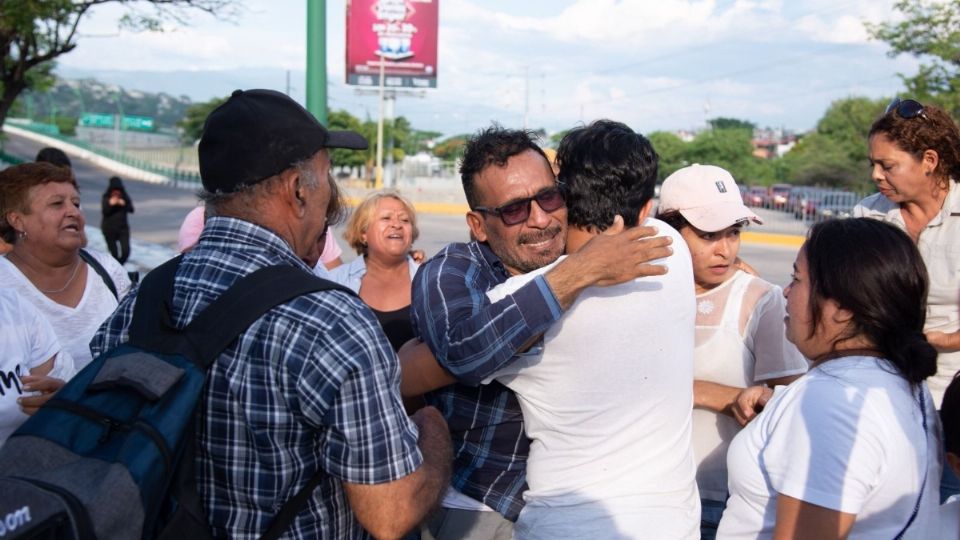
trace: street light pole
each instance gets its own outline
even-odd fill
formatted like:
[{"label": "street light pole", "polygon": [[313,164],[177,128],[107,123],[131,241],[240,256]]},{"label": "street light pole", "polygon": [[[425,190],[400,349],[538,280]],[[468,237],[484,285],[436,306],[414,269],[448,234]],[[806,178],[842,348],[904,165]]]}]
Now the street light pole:
[{"label": "street light pole", "polygon": [[327,94],[326,43],[325,25],[326,7],[326,0],[307,0],[307,56],[306,107],[323,125],[328,125]]},{"label": "street light pole", "polygon": [[382,53],[380,56],[379,77],[379,117],[377,133],[376,169],[375,182],[375,188],[379,190],[383,187],[383,144],[384,116],[385,64],[385,58]]}]

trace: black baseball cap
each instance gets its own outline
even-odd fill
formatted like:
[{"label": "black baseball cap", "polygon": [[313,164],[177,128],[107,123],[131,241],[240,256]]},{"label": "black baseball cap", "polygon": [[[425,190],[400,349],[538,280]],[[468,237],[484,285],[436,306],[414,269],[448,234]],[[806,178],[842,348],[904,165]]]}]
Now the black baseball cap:
[{"label": "black baseball cap", "polygon": [[235,90],[227,101],[210,113],[205,122],[199,146],[199,166],[203,187],[208,191],[230,193],[245,185],[251,185],[278,174],[298,162],[311,157],[322,148],[366,149],[369,145],[363,136],[353,131],[332,131],[327,129],[307,110],[285,94],[271,90]]}]

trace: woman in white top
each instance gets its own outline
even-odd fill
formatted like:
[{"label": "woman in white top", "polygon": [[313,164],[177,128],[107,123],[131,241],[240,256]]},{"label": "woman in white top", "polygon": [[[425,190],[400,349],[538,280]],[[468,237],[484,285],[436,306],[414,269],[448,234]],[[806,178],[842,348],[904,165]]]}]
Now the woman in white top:
[{"label": "woman in white top", "polygon": [[928,277],[917,247],[903,231],[876,220],[853,218],[824,222],[813,227],[796,260],[792,282],[787,288],[787,336],[813,364],[812,370],[786,388],[779,388],[766,400],[764,410],[733,439],[728,452],[730,498],[718,531],[718,538],[815,538],[820,539],[933,538],[937,520],[940,467],[939,423],[925,379],[936,371],[936,352],[923,335]]},{"label": "woman in white top", "polygon": [[[70,169],[46,163],[27,163],[6,168],[0,174],[0,236],[13,245],[13,249],[0,259],[0,283],[15,288],[23,299],[33,304],[52,325],[62,346],[70,354],[79,371],[92,360],[88,344],[101,323],[111,314],[130,287],[130,282],[124,269],[109,255],[90,251],[83,253],[85,218],[80,208],[80,199],[77,184]],[[107,275],[103,278],[91,264],[97,264]],[[107,279],[117,292],[111,291]],[[83,259],[89,255],[91,263]]]},{"label": "woman in white top", "polygon": [[761,223],[760,219],[743,204],[738,187],[729,172],[719,167],[695,164],[672,173],[663,183],[658,217],[680,231],[691,252],[697,301],[696,343],[694,365],[693,447],[697,465],[697,482],[701,500],[701,536],[705,539],[714,539],[727,496],[726,454],[728,445],[740,428],[735,400],[742,389],[756,384],[777,385],[788,384],[807,370],[807,362],[795,347],[785,340],[783,322],[784,304],[781,288],[738,269],[737,261],[742,227],[750,221]]}]

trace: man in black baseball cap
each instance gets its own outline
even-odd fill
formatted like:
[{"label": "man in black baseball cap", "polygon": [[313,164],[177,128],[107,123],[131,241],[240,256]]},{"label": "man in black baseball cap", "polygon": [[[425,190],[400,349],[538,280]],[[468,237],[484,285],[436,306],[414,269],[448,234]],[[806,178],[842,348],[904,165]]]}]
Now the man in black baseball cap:
[{"label": "man in black baseball cap", "polygon": [[285,94],[270,90],[236,90],[225,103],[216,108],[206,119],[199,147],[200,170],[204,189],[210,192],[232,193],[243,186],[255,184],[277,174],[299,162],[311,157],[323,148],[367,149],[368,143],[360,134],[350,131],[329,131],[305,109]]},{"label": "man in black baseball cap", "polygon": [[[437,410],[427,407],[408,419],[400,399],[398,361],[376,318],[357,296],[337,289],[303,295],[266,312],[218,356],[210,368],[197,421],[198,489],[214,537],[261,536],[277,518],[281,504],[316,486],[285,532],[290,538],[358,538],[367,536],[400,537],[415,526],[436,503],[449,478],[452,455],[447,425]],[[240,278],[266,266],[285,265],[313,272],[304,260],[317,260],[317,247],[336,202],[328,148],[366,148],[367,142],[357,133],[329,131],[302,107],[283,94],[266,90],[237,91],[207,118],[199,150],[204,199],[211,211],[196,247],[184,254],[177,270],[175,293],[169,308],[173,326],[182,328]],[[115,346],[126,333],[136,295],[131,292],[95,338],[101,350]]]}]

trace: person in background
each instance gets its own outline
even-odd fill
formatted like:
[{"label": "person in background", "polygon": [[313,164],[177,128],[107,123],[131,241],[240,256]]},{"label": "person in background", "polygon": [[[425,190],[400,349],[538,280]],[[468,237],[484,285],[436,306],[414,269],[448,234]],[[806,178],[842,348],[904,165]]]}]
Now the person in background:
[{"label": "person in background", "polygon": [[344,264],[341,257],[342,253],[342,249],[333,234],[325,234],[324,239],[324,245],[321,252],[321,256],[319,262],[323,265],[326,270],[330,271]]},{"label": "person in background", "polygon": [[178,231],[177,250],[180,253],[185,253],[194,247],[198,241],[204,227],[206,217],[207,209],[205,205],[194,207],[185,217]]},{"label": "person in background", "polygon": [[111,255],[122,265],[126,262],[130,254],[130,231],[128,221],[128,214],[134,213],[134,206],[130,197],[124,188],[122,180],[116,176],[109,178],[109,184],[102,197],[101,205],[102,215],[101,227],[107,247]]},{"label": "person in background", "polygon": [[354,211],[346,225],[345,240],[359,255],[354,260],[331,271],[329,278],[357,292],[362,300],[372,309],[395,351],[399,350],[402,345],[414,337],[410,316],[411,292],[411,282],[419,266],[410,255],[411,246],[419,236],[415,212],[410,202],[394,191],[381,191],[369,195]]},{"label": "person in background", "polygon": [[[886,221],[907,232],[917,245],[929,274],[928,311],[924,328],[929,341],[938,351],[938,371],[928,382],[938,409],[944,390],[960,367],[960,251],[956,247],[960,240],[960,129],[950,116],[942,109],[912,100],[895,98],[871,127],[869,134],[869,154],[872,178],[879,192],[859,202],[853,209],[853,215]],[[941,482],[941,502],[951,495],[960,493],[960,479],[948,468],[944,468],[944,476]]]},{"label": "person in background", "polygon": [[[944,437],[944,452],[945,458],[944,469],[949,468],[956,475],[960,475],[960,374],[959,372],[945,390],[939,413]],[[953,495],[943,502],[940,508],[940,533],[936,538],[943,540],[954,540],[960,536],[960,495]]]},{"label": "person in background", "polygon": [[930,288],[927,300],[929,312],[925,325],[925,331],[931,344],[939,350],[938,373],[928,381],[938,407],[944,390],[960,367],[960,271],[960,252],[954,248],[960,241],[960,135],[960,129],[947,113],[934,106],[925,106],[915,101],[895,99],[880,118],[875,121],[869,133],[869,147],[872,178],[879,192],[859,202],[854,209],[854,215],[877,219],[890,223],[907,232],[917,245],[930,274]]},{"label": "person in background", "polygon": [[734,437],[727,455],[730,497],[716,536],[721,539],[790,538],[842,539],[931,538],[936,527],[941,459],[938,418],[925,379],[936,372],[936,351],[923,334],[928,281],[923,259],[908,235],[891,225],[872,219],[852,218],[823,222],[812,227],[797,256],[790,285],[785,289],[787,338],[814,364],[810,371],[787,387],[762,388],[764,411]]},{"label": "person in background", "polygon": [[45,147],[39,150],[35,158],[35,162],[44,162],[67,168],[72,170],[72,164],[68,156],[63,150],[55,147]]},{"label": "person in background", "polygon": [[741,411],[736,407],[737,396],[747,387],[758,384],[772,386],[788,384],[807,371],[808,363],[794,345],[787,341],[784,332],[784,297],[780,288],[742,270],[737,264],[742,228],[751,221],[762,223],[756,214],[743,204],[738,187],[729,172],[717,166],[695,164],[675,171],[662,183],[658,218],[680,232],[692,255],[697,307],[696,340],[694,375],[693,447],[697,465],[697,482],[701,499],[701,539],[713,540],[727,497],[727,447],[753,410]]},{"label": "person in background", "polygon": [[61,344],[73,359],[78,371],[87,365],[92,359],[88,344],[99,326],[115,309],[130,287],[128,275],[120,264],[106,253],[83,249],[85,217],[80,208],[80,196],[72,170],[47,163],[24,163],[0,171],[0,236],[13,245],[13,249],[0,259],[0,283],[15,288],[23,299],[33,304],[51,323]]}]

